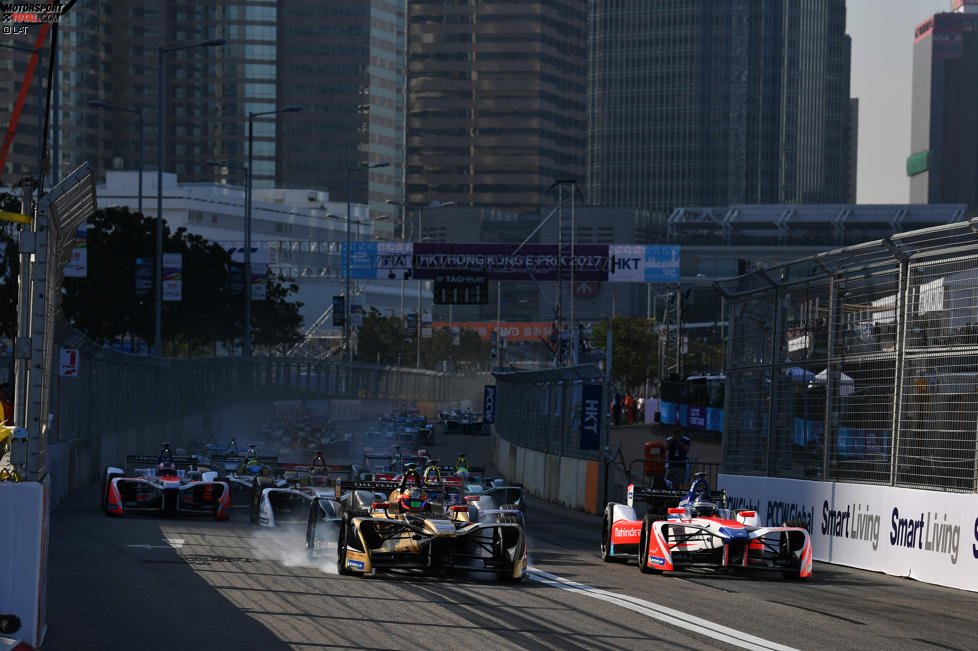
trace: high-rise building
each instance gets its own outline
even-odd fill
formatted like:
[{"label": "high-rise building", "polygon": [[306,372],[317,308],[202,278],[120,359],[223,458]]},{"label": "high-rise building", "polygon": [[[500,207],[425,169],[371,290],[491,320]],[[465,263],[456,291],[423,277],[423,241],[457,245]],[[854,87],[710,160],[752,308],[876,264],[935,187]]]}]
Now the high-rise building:
[{"label": "high-rise building", "polygon": [[[144,120],[144,169],[155,172],[157,157],[158,48],[186,45],[217,38],[226,39],[224,46],[181,49],[164,53],[164,169],[188,182],[225,180],[242,184],[248,153],[248,115],[299,105],[302,111],[256,118],[253,123],[252,175],[254,187],[301,187],[327,190],[344,202],[349,179],[354,203],[370,202],[372,218],[394,212],[385,201],[403,199],[405,0],[243,0],[231,4],[210,0],[164,3],[157,6],[131,0],[75,4],[60,20],[59,67],[49,140],[60,156],[59,178],[87,160],[104,176],[106,170],[136,170],[138,155],[138,114],[93,107],[88,103],[95,98],[123,109],[142,111]],[[17,182],[12,176],[36,171],[36,111],[32,100],[26,108],[12,156],[4,168],[4,181]],[[29,53],[0,58],[0,66],[13,69],[13,81],[0,85],[0,107],[12,106]],[[348,175],[348,171],[366,162],[388,166]],[[377,222],[377,231],[391,235],[395,226],[393,220]],[[217,159],[231,164],[223,168],[206,164]],[[155,210],[151,201],[143,206],[151,215]],[[22,38],[23,44],[33,46],[32,38]]]},{"label": "high-rise building", "polygon": [[594,0],[589,3],[587,198],[594,205],[628,206],[666,212],[691,202],[714,207],[734,203],[844,203],[850,196],[849,90],[850,40],[845,33],[846,9],[845,0]]},{"label": "high-rise building", "polygon": [[582,0],[541,0],[531,3],[515,0],[449,3],[439,0],[416,0],[409,3],[408,51],[407,200],[412,203],[447,202],[529,213],[554,203],[548,188],[557,180],[583,180],[585,140],[586,1]]},{"label": "high-rise building", "polygon": [[911,154],[907,161],[907,173],[910,178],[910,202],[915,203],[966,203],[973,209],[978,208],[978,114],[974,108],[978,103],[978,0],[953,0],[950,12],[935,14],[915,29],[911,131]]}]

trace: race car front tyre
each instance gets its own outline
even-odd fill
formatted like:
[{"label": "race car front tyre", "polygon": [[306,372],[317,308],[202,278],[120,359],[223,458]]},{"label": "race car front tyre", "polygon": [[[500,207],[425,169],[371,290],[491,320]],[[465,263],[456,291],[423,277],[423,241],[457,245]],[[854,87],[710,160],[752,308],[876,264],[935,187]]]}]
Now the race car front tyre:
[{"label": "race car front tyre", "polygon": [[102,510],[105,515],[110,516],[119,515],[109,511],[108,506],[108,490],[113,478],[124,476],[119,473],[109,473],[107,468],[104,474],[103,484],[101,494],[100,510]]},{"label": "race car front tyre", "polygon": [[651,534],[652,524],[656,518],[646,515],[643,521],[640,537],[638,556],[638,565],[641,572],[648,574],[661,574],[662,571],[650,566],[648,561],[649,553],[649,542]]},{"label": "race car front tyre", "polygon": [[618,560],[611,554],[611,535],[613,523],[613,508],[611,504],[607,505],[602,518],[600,548],[601,557],[604,562],[612,562]]},{"label": "race car front tyre", "polygon": [[353,574],[347,567],[346,561],[347,543],[348,538],[352,524],[348,513],[344,513],[340,524],[337,542],[337,572],[341,575],[349,575]]}]

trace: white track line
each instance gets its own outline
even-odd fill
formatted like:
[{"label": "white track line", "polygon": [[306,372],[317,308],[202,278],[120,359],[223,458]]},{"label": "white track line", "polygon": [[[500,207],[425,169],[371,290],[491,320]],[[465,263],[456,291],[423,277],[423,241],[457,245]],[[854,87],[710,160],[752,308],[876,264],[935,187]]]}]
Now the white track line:
[{"label": "white track line", "polygon": [[555,587],[617,605],[671,625],[742,648],[775,650],[780,651],[796,651],[792,648],[752,635],[658,604],[637,598],[610,592],[572,581],[531,567],[528,578]]}]

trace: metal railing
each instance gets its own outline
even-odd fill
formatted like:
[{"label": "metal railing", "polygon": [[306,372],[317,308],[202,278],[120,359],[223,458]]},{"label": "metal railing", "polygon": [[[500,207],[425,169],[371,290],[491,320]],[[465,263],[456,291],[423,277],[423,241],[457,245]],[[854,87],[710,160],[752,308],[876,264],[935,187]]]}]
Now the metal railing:
[{"label": "metal railing", "polygon": [[716,283],[730,303],[730,327],[723,446],[723,470],[728,473],[868,483],[973,493],[978,485],[978,219],[910,232],[820,254]]},{"label": "metal railing", "polygon": [[345,364],[339,361],[276,357],[155,358],[128,354],[93,343],[81,333],[62,323],[56,333],[56,347],[78,350],[79,365],[76,377],[54,376],[52,398],[55,426],[48,431],[51,440],[97,435],[172,420],[175,413],[183,416],[258,401],[328,398],[375,399],[403,402],[456,402],[462,399],[481,399],[484,384],[492,377],[484,374],[463,375],[369,364]]},{"label": "metal railing", "polygon": [[[557,455],[593,460],[601,460],[601,450],[581,450],[580,445],[582,392],[584,384],[604,384],[600,369],[590,365],[545,370],[502,373],[496,373],[496,410],[494,426],[499,436],[518,446]],[[605,436],[607,405],[605,405],[600,418],[600,440],[603,446]]]}]

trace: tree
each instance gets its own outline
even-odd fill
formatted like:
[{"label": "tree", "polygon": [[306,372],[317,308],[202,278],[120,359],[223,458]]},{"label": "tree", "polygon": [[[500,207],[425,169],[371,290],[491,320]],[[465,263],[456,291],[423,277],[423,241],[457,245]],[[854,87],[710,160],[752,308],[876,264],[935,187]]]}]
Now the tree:
[{"label": "tree", "polygon": [[[612,374],[614,382],[629,389],[643,386],[648,378],[655,377],[659,374],[657,362],[658,339],[655,330],[656,320],[639,317],[629,317],[617,315],[612,320],[613,344]],[[606,351],[607,331],[607,321],[601,321],[592,328],[591,346]]]},{"label": "tree", "polygon": [[[66,316],[93,340],[103,344],[125,337],[134,337],[150,343],[155,335],[156,289],[140,294],[136,293],[136,258],[145,258],[154,267],[156,248],[156,221],[121,206],[97,211],[88,224],[88,277],[66,279],[63,307]],[[172,233],[164,222],[163,252],[182,254],[182,290],[181,301],[163,301],[162,335],[167,353],[188,355],[211,354],[217,342],[238,339],[243,335],[244,296],[231,294],[231,255],[220,246],[182,228]],[[298,304],[287,302],[288,296],[298,290],[295,285],[284,286],[274,278],[268,281],[266,301],[252,301],[253,334],[256,345],[282,349],[300,340]]]},{"label": "tree", "polygon": [[375,307],[371,307],[369,312],[364,316],[362,325],[358,329],[357,334],[358,342],[356,360],[367,363],[378,363],[388,365],[404,365],[410,360],[416,360],[416,347],[409,345],[407,334],[403,321],[399,318],[383,316]]},{"label": "tree", "polygon": [[466,366],[481,369],[490,366],[490,343],[482,340],[476,330],[464,328],[460,329],[458,346],[454,344],[454,335],[448,328],[434,331],[431,338],[423,341],[423,364],[425,368],[436,369],[442,361],[452,361],[457,367]]}]

